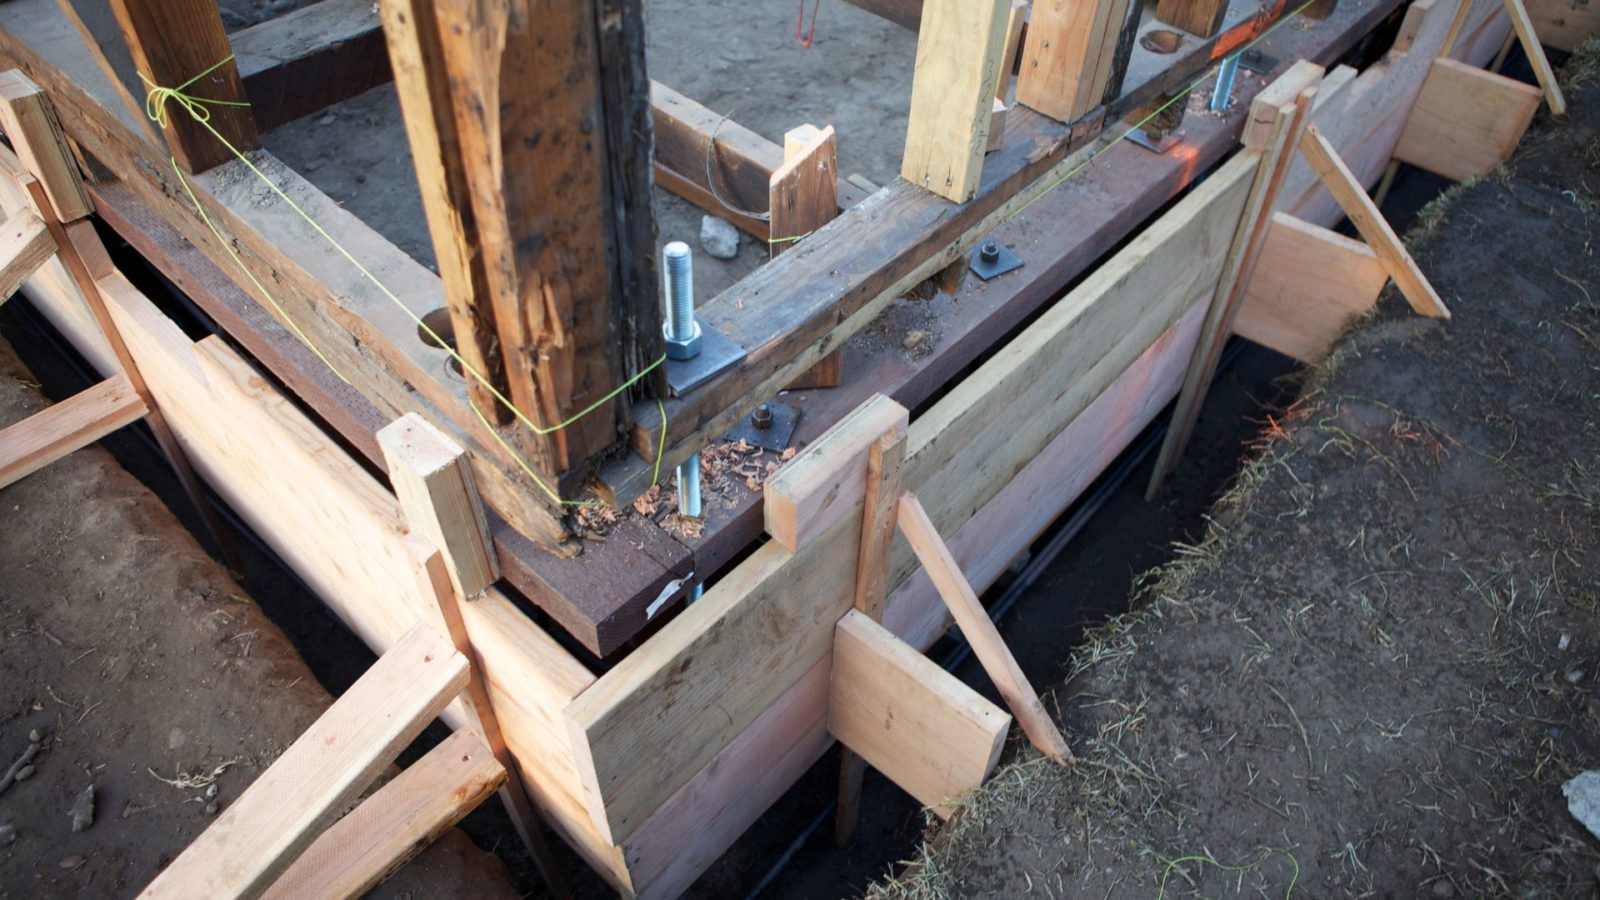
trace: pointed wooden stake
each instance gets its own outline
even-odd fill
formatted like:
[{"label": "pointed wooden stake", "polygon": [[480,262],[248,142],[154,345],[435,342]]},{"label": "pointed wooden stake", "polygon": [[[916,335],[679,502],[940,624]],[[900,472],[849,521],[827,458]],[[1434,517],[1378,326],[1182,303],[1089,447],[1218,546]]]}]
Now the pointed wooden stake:
[{"label": "pointed wooden stake", "polygon": [[899,498],[898,525],[984,668],[1032,744],[1047,756],[1065,765],[1073,765],[1076,761],[1066,741],[1046,711],[1032,687],[915,495],[908,492]]}]

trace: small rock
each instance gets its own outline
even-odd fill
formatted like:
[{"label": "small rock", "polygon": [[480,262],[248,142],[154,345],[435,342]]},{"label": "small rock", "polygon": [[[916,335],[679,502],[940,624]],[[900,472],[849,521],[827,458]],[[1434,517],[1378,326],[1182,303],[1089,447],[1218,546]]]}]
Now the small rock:
[{"label": "small rock", "polygon": [[204,814],[208,816],[214,816],[220,811],[220,805],[217,801],[213,800],[203,807]]},{"label": "small rock", "polygon": [[319,125],[324,126],[328,126],[333,124],[337,121],[337,117],[334,113],[330,112],[322,117],[319,121]]},{"label": "small rock", "polygon": [[1548,856],[1540,856],[1535,864],[1536,870],[1542,874],[1549,874],[1556,870],[1556,864],[1554,860]]},{"label": "small rock", "polygon": [[1583,677],[1583,673],[1581,669],[1575,668],[1566,672],[1565,677],[1568,682],[1575,685],[1579,683]]},{"label": "small rock", "polygon": [[18,782],[24,781],[31,777],[36,771],[35,766],[30,764],[22,767],[15,775],[14,780]]},{"label": "small rock", "polygon": [[1442,900],[1447,900],[1456,896],[1456,890],[1453,884],[1447,879],[1441,879],[1433,883],[1431,890],[1433,896]]},{"label": "small rock", "polygon": [[732,259],[737,256],[740,238],[737,229],[731,224],[717,217],[707,215],[702,217],[700,239],[703,249],[714,258],[723,259]]},{"label": "small rock", "polygon": [[86,830],[94,824],[94,806],[96,791],[95,786],[91,783],[78,795],[69,812],[71,823],[71,830],[75,833]]},{"label": "small rock", "polygon": [[216,798],[220,787],[215,783],[213,783],[207,787],[205,791],[205,796],[207,799]]},{"label": "small rock", "polygon": [[42,732],[38,729],[31,729],[28,736],[30,743],[38,744],[43,742],[44,736]]},{"label": "small rock", "polygon": [[1569,633],[1562,633],[1559,638],[1558,643],[1558,650],[1562,651],[1566,651],[1570,645],[1571,638]]},{"label": "small rock", "polygon": [[184,730],[178,727],[174,727],[170,729],[167,743],[168,749],[177,749],[185,745],[187,741],[187,736]]},{"label": "small rock", "polygon": [[7,824],[0,824],[0,846],[5,846],[15,842],[17,836],[14,826]]},{"label": "small rock", "polygon": [[75,869],[85,864],[86,858],[80,855],[75,855],[61,859],[58,864],[61,869]]},{"label": "small rock", "polygon": [[1567,798],[1569,812],[1595,836],[1600,838],[1600,771],[1587,769],[1562,785],[1562,793]]}]

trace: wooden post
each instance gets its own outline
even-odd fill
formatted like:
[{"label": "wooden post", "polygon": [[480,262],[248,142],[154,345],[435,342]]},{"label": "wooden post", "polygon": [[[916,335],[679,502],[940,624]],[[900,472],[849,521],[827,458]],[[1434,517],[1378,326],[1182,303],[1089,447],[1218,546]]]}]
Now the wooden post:
[{"label": "wooden post", "polygon": [[[210,112],[209,127],[242,153],[260,146],[255,124],[248,106],[220,105],[247,101],[215,0],[109,0],[139,73],[156,87],[179,89],[193,97],[222,102],[204,106]],[[189,172],[201,172],[234,158],[232,151],[174,100],[165,104],[168,123],[165,132],[168,145],[177,161]]]},{"label": "wooden post", "polygon": [[[582,480],[584,462],[612,446],[631,424],[629,403],[607,396],[660,357],[662,344],[649,179],[649,88],[643,65],[643,22],[639,0],[562,0],[525,7],[502,0],[434,0],[432,21],[415,20],[424,72],[410,75],[415,101],[426,90],[437,123],[440,103],[448,102],[455,133],[452,152],[439,128],[441,153],[426,153],[430,170],[418,174],[433,198],[445,234],[454,241],[454,216],[472,216],[464,256],[482,258],[484,296],[477,295],[475,275],[456,279],[475,286],[471,307],[452,316],[476,324],[492,318],[511,403],[544,434],[525,428],[513,432],[530,467],[549,485],[569,497]],[[408,114],[408,129],[427,131],[428,115]],[[389,21],[401,16],[402,0],[384,0]],[[452,247],[440,259],[464,255]]]},{"label": "wooden post", "polygon": [[[893,539],[896,532],[896,510],[900,492],[907,437],[906,428],[897,425],[878,439],[869,450],[861,541],[855,585],[854,607],[875,622],[881,622],[886,597]],[[865,761],[848,746],[841,746],[841,767],[839,801],[836,808],[835,839],[840,847],[849,842],[857,828]]]},{"label": "wooden post", "polygon": [[1212,37],[1220,31],[1228,6],[1228,0],[1159,0],[1155,15],[1157,20],[1202,38]]},{"label": "wooden post", "polygon": [[906,180],[960,204],[971,198],[976,191],[983,163],[1010,6],[1009,0],[928,0],[924,4],[902,174]]},{"label": "wooden post", "polygon": [[[795,245],[799,239],[828,223],[838,215],[836,139],[832,125],[821,130],[810,124],[786,131],[784,143],[784,163],[769,176],[770,254],[774,258]],[[789,389],[836,387],[842,382],[842,351],[835,350],[816,364],[802,377],[790,383]]]},{"label": "wooden post", "polygon": [[1037,0],[1028,29],[1017,90],[1017,101],[1058,121],[1071,122],[1099,103],[1108,86],[1128,7],[1127,0]]},{"label": "wooden post", "polygon": [[[1197,343],[1191,358],[1173,415],[1146,493],[1147,499],[1153,498],[1165,476],[1173,469],[1192,432],[1224,345],[1229,337],[1265,239],[1277,193],[1293,159],[1300,134],[1305,129],[1308,112],[1317,87],[1304,87],[1290,103],[1280,106],[1270,85],[1252,106],[1251,122],[1272,121],[1270,135],[1263,146],[1244,150],[1259,156],[1255,177]],[[1309,80],[1314,85],[1321,73],[1321,67],[1316,67]],[[1282,78],[1297,77],[1293,70]]]}]

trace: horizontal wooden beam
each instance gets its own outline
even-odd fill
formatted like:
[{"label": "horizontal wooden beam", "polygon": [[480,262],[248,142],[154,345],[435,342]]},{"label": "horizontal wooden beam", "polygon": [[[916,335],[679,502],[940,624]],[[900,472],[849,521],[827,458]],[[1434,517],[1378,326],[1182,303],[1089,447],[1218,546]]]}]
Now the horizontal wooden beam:
[{"label": "horizontal wooden beam", "polygon": [[1008,714],[859,611],[851,609],[835,627],[828,711],[829,732],[922,804],[947,819],[965,796],[979,787],[997,763],[1012,718]]},{"label": "horizontal wooden beam", "polygon": [[303,900],[360,897],[392,875],[487,798],[506,779],[506,772],[474,732],[457,730],[327,829],[262,895],[262,900]]},{"label": "horizontal wooden beam", "polygon": [[124,376],[118,374],[0,431],[0,488],[10,485],[56,460],[142,418],[147,412],[146,405]]},{"label": "horizontal wooden beam", "polygon": [[373,0],[321,0],[232,33],[229,38],[258,128],[264,132],[314,113],[390,81],[392,77],[379,18]]},{"label": "horizontal wooden beam", "polygon": [[923,0],[845,0],[850,4],[915,32],[919,30],[922,16]]}]

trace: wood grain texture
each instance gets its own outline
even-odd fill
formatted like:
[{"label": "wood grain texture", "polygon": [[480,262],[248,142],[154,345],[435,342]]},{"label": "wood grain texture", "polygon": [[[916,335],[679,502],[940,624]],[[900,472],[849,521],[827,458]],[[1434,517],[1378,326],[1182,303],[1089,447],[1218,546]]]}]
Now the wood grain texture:
[{"label": "wood grain texture", "polygon": [[1285,214],[1275,213],[1233,329],[1235,333],[1311,365],[1320,362],[1351,318],[1371,310],[1389,276],[1372,249],[1360,242]]},{"label": "wood grain texture", "polygon": [[1017,88],[1017,102],[1063,122],[1074,120],[1102,101],[1125,7],[1112,0],[1036,0],[1028,27]]},{"label": "wood grain texture", "polygon": [[1003,748],[1011,717],[868,617],[853,609],[838,621],[835,631],[828,709],[829,731],[833,736],[925,806],[947,819],[961,800],[980,785],[994,767]]},{"label": "wood grain texture", "polygon": [[466,685],[468,664],[444,636],[421,624],[408,632],[317,720],[139,895],[144,898],[244,897],[262,893],[327,826]]},{"label": "wood grain texture", "polygon": [[1553,115],[1562,116],[1566,111],[1566,102],[1558,79],[1543,49],[1539,36],[1522,0],[1503,0],[1505,7],[1513,28],[1522,46]]},{"label": "wood grain texture", "polygon": [[7,299],[47,261],[55,255],[57,246],[54,238],[45,222],[31,210],[23,209],[0,224],[0,305]]},{"label": "wood grain texture", "polygon": [[55,114],[38,85],[18,70],[0,73],[0,124],[24,167],[41,180],[57,221],[69,223],[93,213],[93,205],[79,176],[76,163],[71,157]]},{"label": "wood grain texture", "polygon": [[1159,21],[1198,36],[1208,37],[1216,33],[1221,26],[1228,7],[1228,0],[1158,0],[1154,17]]},{"label": "wood grain texture", "polygon": [[0,431],[0,489],[48,465],[52,462],[101,438],[143,417],[147,411],[145,404],[124,376],[116,375]]},{"label": "wood grain texture", "polygon": [[109,0],[137,70],[149,81],[138,89],[135,96],[141,96],[153,86],[182,89],[190,96],[223,102],[207,105],[209,131],[177,103],[166,103],[169,123],[164,132],[169,148],[182,166],[191,173],[201,172],[233,159],[235,153],[222,143],[212,131],[241,153],[260,146],[256,128],[217,6],[209,0]]},{"label": "wood grain texture", "polygon": [[391,482],[409,527],[436,547],[448,564],[451,581],[462,598],[474,599],[498,579],[498,568],[489,541],[487,524],[475,484],[463,450],[439,430],[416,414],[405,415],[380,431],[377,436],[386,458]]},{"label": "wood grain texture", "polygon": [[1048,757],[1063,762],[1072,762],[1073,755],[1065,740],[966,579],[915,494],[908,493],[901,496],[896,523],[932,581],[977,658],[1033,745]]},{"label": "wood grain texture", "polygon": [[900,175],[908,181],[958,204],[970,199],[977,188],[982,168],[1010,7],[1009,0],[925,0],[919,39],[908,130]]},{"label": "wood grain texture", "polygon": [[1435,59],[1394,152],[1394,158],[1457,181],[1483,176],[1511,156],[1536,111],[1542,95],[1538,88],[1447,58]]},{"label": "wood grain texture", "polygon": [[505,780],[506,772],[474,732],[456,731],[366,799],[317,838],[262,895],[263,900],[335,900],[363,895],[387,879],[485,800]]},{"label": "wood grain texture", "polygon": [[1582,44],[1588,37],[1600,32],[1600,5],[1587,0],[1524,0],[1524,6],[1531,22],[1542,43],[1555,49],[1570,52]]},{"label": "wood grain texture", "polygon": [[866,494],[869,451],[881,436],[896,429],[904,429],[909,421],[909,411],[880,394],[837,423],[771,477],[764,485],[767,532],[782,546],[792,552],[800,550],[853,511]]},{"label": "wood grain texture", "polygon": [[391,75],[380,21],[374,0],[321,0],[233,32],[228,38],[259,130],[264,133],[286,123],[312,114],[390,81]]}]

